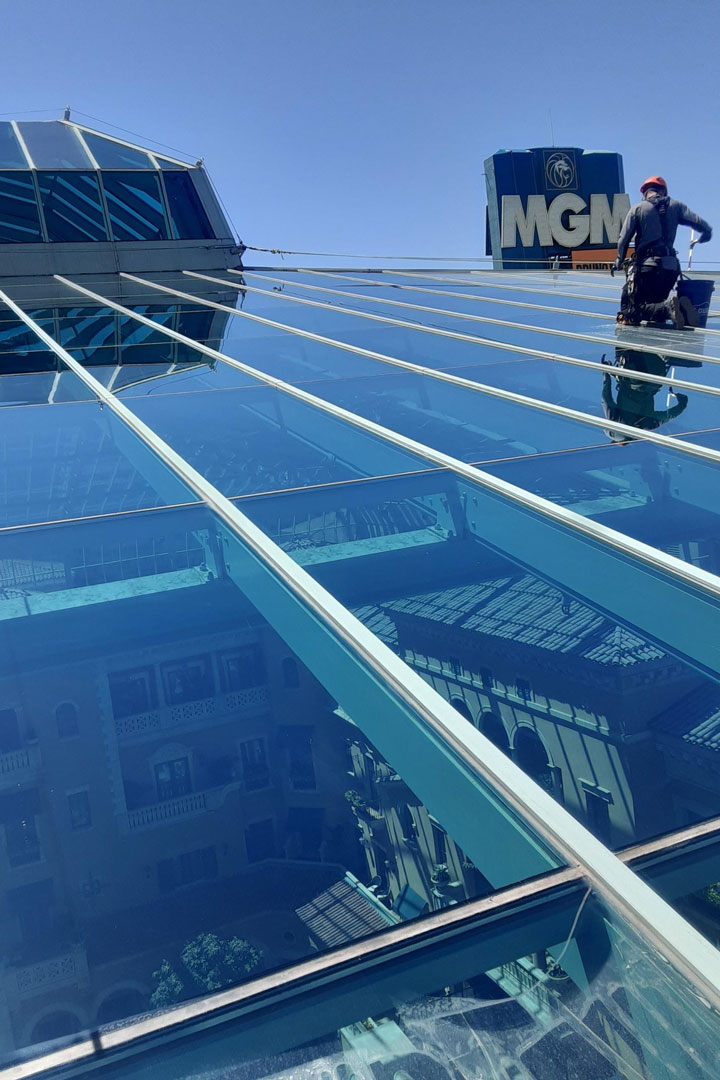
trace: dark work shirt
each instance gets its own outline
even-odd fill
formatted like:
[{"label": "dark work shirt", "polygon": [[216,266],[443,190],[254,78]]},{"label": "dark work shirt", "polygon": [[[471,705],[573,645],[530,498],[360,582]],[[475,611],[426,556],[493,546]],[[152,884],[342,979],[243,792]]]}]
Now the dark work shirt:
[{"label": "dark work shirt", "polygon": [[[618,259],[624,259],[630,242],[635,237],[636,253],[652,244],[663,241],[663,231],[660,215],[656,207],[658,197],[650,197],[631,207],[625,219],[618,242]],[[681,202],[666,197],[667,208],[666,213],[667,242],[670,248],[674,246],[675,237],[678,225],[686,225],[700,232],[699,242],[706,242],[711,238],[712,232],[710,225]]]}]

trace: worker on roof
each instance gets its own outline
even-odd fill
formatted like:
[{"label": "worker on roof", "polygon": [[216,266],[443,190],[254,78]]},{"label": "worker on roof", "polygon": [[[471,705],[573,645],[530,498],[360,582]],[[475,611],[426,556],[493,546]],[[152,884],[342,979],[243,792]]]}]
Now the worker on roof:
[{"label": "worker on roof", "polygon": [[[661,176],[649,176],[640,187],[643,199],[629,209],[620,234],[615,269],[626,268],[626,282],[622,292],[618,322],[637,325],[642,321],[661,323],[671,320],[677,328],[698,325],[698,314],[688,298],[675,296],[667,300],[680,272],[680,264],[673,246],[678,225],[683,224],[701,233],[696,242],[707,242],[712,236],[711,226],[682,203],[668,197],[666,180]],[[625,263],[629,243],[635,238],[634,255]]]}]

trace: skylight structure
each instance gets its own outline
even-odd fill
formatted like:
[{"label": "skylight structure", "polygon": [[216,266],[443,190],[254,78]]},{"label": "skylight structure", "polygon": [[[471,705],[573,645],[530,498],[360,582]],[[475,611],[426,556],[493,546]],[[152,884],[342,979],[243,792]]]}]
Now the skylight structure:
[{"label": "skylight structure", "polygon": [[558,1077],[697,1078],[718,1076],[720,892],[718,434],[720,340],[714,332],[615,328],[618,285],[602,273],[296,270],[241,266],[239,246],[202,170],[68,122],[6,125],[0,130],[4,275],[0,281],[0,635],[0,900],[3,918],[0,1079],[80,1077],[264,1078],[278,1080],[554,1080]]}]

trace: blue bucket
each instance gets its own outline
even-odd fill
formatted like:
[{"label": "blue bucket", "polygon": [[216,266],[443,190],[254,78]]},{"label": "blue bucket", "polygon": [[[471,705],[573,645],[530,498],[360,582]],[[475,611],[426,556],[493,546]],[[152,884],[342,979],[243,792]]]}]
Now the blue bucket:
[{"label": "blue bucket", "polygon": [[712,293],[714,288],[714,281],[709,279],[683,278],[677,283],[677,293],[679,297],[686,296],[698,312],[699,320],[698,324],[701,328],[706,326]]}]

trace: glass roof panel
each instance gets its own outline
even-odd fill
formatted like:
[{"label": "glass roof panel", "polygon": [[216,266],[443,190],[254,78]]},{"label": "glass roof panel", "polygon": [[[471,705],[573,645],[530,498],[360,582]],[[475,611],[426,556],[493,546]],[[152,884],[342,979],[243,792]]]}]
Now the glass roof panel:
[{"label": "glass roof panel", "polygon": [[34,165],[37,169],[46,170],[71,169],[89,169],[92,165],[73,128],[59,121],[41,122],[23,122],[18,125]]},{"label": "glass roof panel", "polygon": [[141,1039],[143,1024],[109,1027],[86,1037],[83,1059],[75,1063],[74,1075],[135,1080],[150,1074],[158,1080],[200,1080],[230,1077],[251,1080],[418,1080],[554,1080],[562,1076],[588,1080],[704,1079],[718,1072],[717,1017],[685,977],[623,917],[581,882],[555,894],[500,904],[500,913],[480,912],[452,937],[437,930],[428,937],[429,949],[397,947],[374,959],[371,981],[357,943],[345,961],[315,975],[306,964],[290,970],[288,980],[264,989],[258,1000],[242,995],[221,1014],[210,998],[199,1016],[173,1011],[165,1028],[156,1016],[152,1040]]},{"label": "glass roof panel", "polygon": [[[712,494],[718,465],[689,457],[671,448],[629,439],[609,428],[595,427],[421,375],[415,375],[271,328],[261,328],[263,338],[217,342],[224,351],[296,383],[318,397],[454,457],[479,466],[553,502],[709,568],[717,569],[712,538],[718,527]],[[312,438],[313,408],[274,391],[242,390],[253,378],[220,364],[211,375],[205,365],[179,373],[165,369],[154,379],[136,380],[124,395],[131,407],[183,454],[191,453],[194,465],[230,496],[314,482],[325,455],[303,448],[303,468],[296,468],[297,447]],[[714,426],[714,403],[700,394],[693,398],[693,420],[686,419],[687,397],[650,384],[613,380],[607,367],[602,375],[546,361],[520,361],[479,367],[479,377],[488,383],[486,372],[499,371],[498,383],[545,400],[587,410],[589,415],[652,430],[666,424],[670,431],[694,430],[691,439],[708,444],[701,427]],[[247,464],[236,460],[252,428],[258,455],[273,427],[257,428],[258,409],[271,422],[265,400],[276,401],[302,419],[300,429],[286,442],[273,447],[274,465],[248,481]],[[371,438],[368,449],[352,460],[357,473],[339,473],[339,461],[322,474],[326,483],[349,476],[404,472],[429,466],[425,459],[396,461],[396,450]],[[123,322],[125,340],[143,339],[149,342],[139,359],[173,363],[173,343],[147,327],[128,320]],[[229,333],[257,335],[256,324],[240,318],[230,318]],[[202,438],[192,438],[188,416],[207,415]],[[223,443],[233,464],[219,468],[219,452],[210,448]],[[208,389],[229,388],[219,397],[189,393]],[[379,453],[382,464],[360,465],[365,455]],[[370,437],[355,431],[350,437],[359,446]],[[157,319],[167,323],[167,309],[158,310]],[[529,386],[520,371],[527,366],[531,373]],[[237,428],[234,411],[239,408],[244,419]],[[192,351],[186,348],[180,358],[192,361]],[[585,398],[576,398],[579,384],[585,387]],[[107,349],[106,363],[116,359],[113,351]],[[133,362],[126,348],[122,362]],[[319,413],[323,423],[338,424]],[[631,352],[631,363],[644,354]],[[233,417],[226,429],[224,416]]]},{"label": "glass roof panel", "polygon": [[[605,584],[590,579],[579,586],[560,568],[551,574],[546,553],[551,543],[558,551],[566,539],[560,530],[530,513],[518,513],[516,555],[502,553],[493,542],[493,499],[481,489],[441,469],[414,475],[319,487],[240,499],[238,505],[267,535],[331,592],[460,712],[608,845],[619,849],[688,825],[686,777],[692,771],[695,821],[720,816],[720,797],[711,767],[720,745],[720,687],[716,678],[693,665],[697,639],[669,643],[652,613],[669,581],[640,584],[645,578],[638,568],[633,593],[613,603]],[[615,555],[606,566],[608,579],[616,578],[623,556]],[[713,548],[688,539],[697,559]],[[570,554],[566,558],[592,563],[590,552]],[[633,597],[642,593],[646,601],[644,613]],[[704,603],[698,596],[698,619]]]},{"label": "glass roof panel", "polygon": [[180,239],[212,239],[214,235],[212,227],[195,188],[191,175],[185,170],[166,173],[163,164],[163,175],[168,201],[174,236]]},{"label": "glass roof panel", "polygon": [[157,459],[108,410],[101,410],[95,401],[4,410],[0,434],[0,461],[2,468],[0,487],[0,527],[138,509],[192,500],[187,488]]},{"label": "glass roof panel", "polygon": [[[35,969],[45,981],[58,964],[75,978],[53,981],[52,1013],[38,1017],[35,985],[15,1008],[18,1047],[58,1036],[68,1013],[82,1026],[73,1003],[97,986],[92,1022],[103,1024],[174,1003],[288,964],[564,865],[441,737],[433,726],[361,660],[223,524],[202,506],[78,521],[68,527],[0,532],[0,633],[4,640],[0,675],[13,689],[0,716],[0,754],[15,761],[0,797],[10,871],[3,894],[10,917],[2,958],[22,987]],[[217,942],[219,970],[202,973]],[[199,949],[199,964],[183,960]]]},{"label": "glass roof panel", "polygon": [[9,121],[0,121],[0,169],[28,169],[28,163],[11,124]]},{"label": "glass roof panel", "polygon": [[[625,340],[635,341],[640,348],[654,349],[672,357],[675,349],[690,353],[691,357],[701,361],[704,356],[720,358],[720,342],[692,332],[684,333],[647,328],[624,329],[618,335],[614,321],[603,323],[600,329],[594,329],[592,320],[583,320],[582,327],[567,328],[591,336],[588,341],[552,333],[542,333],[534,330],[494,324],[480,324],[470,329],[467,322],[420,312],[404,312],[393,309],[394,314],[382,313],[382,318],[425,324],[520,347],[596,360],[602,352]],[[276,293],[266,296],[248,292],[243,307],[246,311],[359,346],[392,353],[392,348],[381,349],[368,343],[385,340],[397,350],[397,341],[405,341],[402,358],[411,359],[411,351],[417,355],[442,352],[449,356],[466,353],[478,347],[475,343],[427,333],[413,327],[399,327],[346,314],[336,306],[333,310],[324,299],[321,308],[295,304]],[[552,321],[561,323],[570,317],[545,313],[549,319],[533,320],[534,324],[552,328]]]},{"label": "glass roof panel", "polygon": [[103,175],[102,181],[107,201],[114,241],[131,241],[168,239],[169,231],[157,173],[133,173],[114,172]]},{"label": "glass roof panel", "polygon": [[[610,847],[620,848],[717,815],[718,594],[691,566],[718,571],[716,466],[641,440],[615,444],[604,430],[451,385],[303,338],[156,295],[143,302],[158,330],[88,305],[41,310],[38,317],[151,427],[223,492],[342,605],[333,624],[342,635],[350,609],[374,635],[366,656],[382,658],[381,642],[405,663],[391,678],[358,658],[340,638],[302,600],[139,441],[107,405],[72,403],[73,385],[8,321],[6,342],[40,361],[31,387],[19,373],[7,399],[54,404],[4,411],[6,521],[24,528],[0,528],[0,627],[5,627],[5,707],[0,710],[0,820],[11,871],[33,876],[7,883],[4,962],[22,991],[10,1019],[15,1045],[33,1045],[174,1004],[257,974],[280,971],[310,955],[399,931],[405,956],[386,1001],[376,965],[349,983],[354,998],[328,991],[329,1009],[304,1009],[300,1049],[292,1008],[268,1021],[288,1020],[272,1061],[257,1057],[270,1029],[253,1027],[254,1048],[213,1038],[214,1069],[328,1080],[311,1041],[322,1040],[334,1080],[358,1070],[370,1036],[383,1042],[383,1058],[361,1064],[383,1080],[441,1066],[471,1080],[513,1062],[523,1080],[555,1080],[561,1071],[594,1077],[688,1075],[710,1045],[674,965],[656,960],[617,914],[570,885],[571,905],[521,917],[525,937],[491,931],[492,958],[464,942],[449,966],[437,950],[417,949],[419,982],[408,969],[407,921],[551,870],[563,863],[475,774],[472,760],[511,770],[475,728]],[[596,417],[621,409],[619,367],[588,371],[344,314],[250,295],[238,302],[269,317],[328,333],[352,322],[362,345],[588,409]],[[484,466],[516,484],[624,534],[626,547],[463,478],[163,337],[162,324],[216,343],[248,364],[297,380],[311,393]],[[712,897],[717,863],[705,858],[702,877],[671,871],[678,905],[717,939]],[[667,418],[666,387],[651,390],[652,421],[679,432],[691,413],[698,440],[720,442],[702,394]],[[208,1048],[199,1057],[137,1063],[159,1077],[207,1074]],[[51,1010],[38,1014],[34,987],[58,973]],[[449,1042],[460,1031],[482,1032],[481,1049]],[[431,685],[451,704],[414,708]],[[61,528],[27,528],[28,523],[79,517]],[[657,549],[652,562],[641,560],[634,537]],[[657,548],[689,564],[674,571]],[[718,1071],[706,1055],[696,1079]],[[452,740],[434,722],[451,724]]]},{"label": "glass roof panel", "polygon": [[125,403],[225,495],[234,495],[427,468],[426,460],[346,424],[272,388],[261,386],[246,390],[126,398]]},{"label": "glass roof panel", "polygon": [[101,169],[139,169],[146,170],[155,169],[149,155],[136,148],[126,145],[87,131],[83,131],[82,135],[90,150]]},{"label": "glass roof panel", "polygon": [[0,243],[24,243],[41,242],[43,238],[40,225],[36,194],[31,172],[12,171],[0,173]]},{"label": "glass roof panel", "polygon": [[105,217],[100,197],[96,172],[37,172],[42,205],[50,241],[61,242],[100,241],[109,239]]}]

